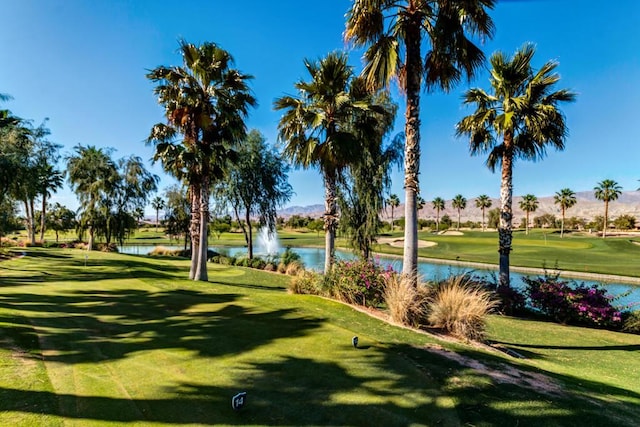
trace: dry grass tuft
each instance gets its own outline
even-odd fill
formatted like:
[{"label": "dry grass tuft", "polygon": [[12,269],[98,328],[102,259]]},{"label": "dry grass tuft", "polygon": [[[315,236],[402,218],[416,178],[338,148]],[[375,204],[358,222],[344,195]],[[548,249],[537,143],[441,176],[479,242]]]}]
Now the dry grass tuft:
[{"label": "dry grass tuft", "polygon": [[319,285],[322,280],[322,276],[313,271],[309,270],[302,270],[295,276],[291,280],[290,284],[288,288],[289,293],[296,294],[319,294]]},{"label": "dry grass tuft", "polygon": [[384,297],[389,313],[391,320],[402,325],[413,326],[417,326],[424,321],[428,312],[427,302],[428,304],[430,290],[425,286],[419,285],[417,288],[413,286],[410,279],[407,275],[392,274],[385,277],[385,284]]},{"label": "dry grass tuft", "polygon": [[468,275],[451,276],[447,281],[438,285],[431,303],[428,319],[431,325],[461,339],[480,341],[484,339],[486,326],[486,316],[497,306],[497,302],[493,299],[488,291],[471,284]]},{"label": "dry grass tuft", "polygon": [[286,267],[285,273],[292,276],[296,276],[302,271],[304,271],[304,267],[303,264],[298,261],[291,261]]}]

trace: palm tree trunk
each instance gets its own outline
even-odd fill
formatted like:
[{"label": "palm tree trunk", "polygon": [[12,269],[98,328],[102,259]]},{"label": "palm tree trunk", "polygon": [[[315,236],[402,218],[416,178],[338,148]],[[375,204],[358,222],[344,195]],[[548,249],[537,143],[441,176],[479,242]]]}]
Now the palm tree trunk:
[{"label": "palm tree trunk", "polygon": [[405,220],[403,266],[403,274],[410,278],[410,283],[417,287],[417,218],[416,201],[419,188],[420,136],[420,126],[419,111],[422,64],[420,49],[421,39],[421,21],[418,16],[412,16],[415,22],[407,28],[405,35],[406,57],[405,65],[406,69],[406,99],[405,122],[405,177],[404,181],[405,193]]},{"label": "palm tree trunk", "polygon": [[325,260],[324,273],[329,275],[335,255],[335,236],[337,220],[336,187],[336,180],[335,173],[325,171],[324,175],[325,185],[325,212],[324,217],[325,239]]},{"label": "palm tree trunk", "polygon": [[209,211],[209,187],[208,176],[203,179],[200,191],[200,197],[199,201],[200,205],[199,240],[198,257],[196,271],[194,280],[203,281],[208,281],[207,263],[208,253],[208,233]]},{"label": "palm tree trunk", "polygon": [[200,193],[200,186],[197,184],[191,184],[191,220],[190,225],[191,247],[191,263],[189,275],[189,279],[195,280],[199,257],[199,241],[200,219],[200,205],[199,201]]},{"label": "palm tree trunk", "polygon": [[529,211],[526,211],[526,222],[525,227],[526,233],[524,234],[528,235],[529,233]]},{"label": "palm tree trunk", "polygon": [[46,222],[46,190],[44,190],[42,196],[41,218],[41,225],[40,223],[41,228],[40,233],[40,241],[44,243],[44,237]]},{"label": "palm tree trunk", "polygon": [[606,233],[608,226],[608,200],[605,200],[605,211],[604,215],[603,234],[603,238],[606,238]]},{"label": "palm tree trunk", "polygon": [[561,230],[561,238],[563,238],[564,229],[565,217],[565,209],[566,208],[562,207],[562,213]]},{"label": "palm tree trunk", "polygon": [[245,221],[248,227],[247,234],[248,259],[253,259],[253,250],[252,233],[252,229],[250,221],[250,215],[248,207],[245,211]]},{"label": "palm tree trunk", "polygon": [[436,219],[436,231],[438,234],[439,230],[439,216],[440,210],[438,209],[436,209],[437,214]]},{"label": "palm tree trunk", "polygon": [[[507,149],[503,157],[502,162],[500,198],[501,200],[499,230],[499,285],[505,287],[510,287],[509,260],[512,242],[512,193],[513,189],[512,182],[512,154],[510,149]],[[505,136],[505,144],[508,147],[512,144],[506,144],[508,136]]]},{"label": "palm tree trunk", "polygon": [[391,232],[395,231],[394,230],[394,207],[392,204],[391,209]]},{"label": "palm tree trunk", "polygon": [[458,217],[457,226],[457,230],[459,230],[460,226],[461,211],[462,210],[458,209]]},{"label": "palm tree trunk", "polygon": [[483,232],[486,231],[485,218],[485,209],[483,206],[482,211],[482,228]]}]

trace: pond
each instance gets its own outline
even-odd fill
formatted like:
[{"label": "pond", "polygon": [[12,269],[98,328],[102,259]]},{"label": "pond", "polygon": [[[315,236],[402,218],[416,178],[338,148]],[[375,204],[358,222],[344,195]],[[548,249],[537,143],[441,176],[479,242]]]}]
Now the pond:
[{"label": "pond", "polygon": [[[497,278],[497,270],[480,269],[454,264],[438,263],[419,261],[418,266],[419,273],[425,280],[436,280],[445,278],[449,276],[471,272],[475,275],[493,278]],[[640,304],[640,286],[612,282],[603,284],[611,295],[620,295],[629,292],[629,294],[617,300],[615,305]],[[299,255],[306,268],[321,271],[324,266],[324,248],[295,247],[291,249]],[[142,245],[126,245],[119,248],[120,253],[139,255],[147,255],[156,246]],[[236,256],[248,253],[246,247],[220,247],[212,246],[210,249],[226,256]],[[385,267],[389,265],[398,272],[402,267],[402,259],[380,255],[374,258]],[[524,285],[521,277],[532,276],[511,271],[511,276],[513,287],[522,289]],[[348,251],[336,250],[336,257],[343,259],[355,259],[354,255]],[[590,285],[602,282],[578,279],[574,280]],[[182,249],[182,246],[163,246],[172,249]]]}]

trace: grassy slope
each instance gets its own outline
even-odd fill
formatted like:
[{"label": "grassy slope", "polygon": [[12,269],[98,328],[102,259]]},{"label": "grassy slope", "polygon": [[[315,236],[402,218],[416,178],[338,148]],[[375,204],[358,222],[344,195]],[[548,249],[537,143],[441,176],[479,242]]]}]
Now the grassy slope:
[{"label": "grassy slope", "polygon": [[[640,388],[638,384],[640,337],[496,317],[490,321],[491,338],[530,357],[520,363],[503,355],[447,343],[440,344],[503,372],[506,363],[548,372],[566,389],[562,396],[547,395],[525,386],[499,384],[482,373],[422,349],[437,342],[425,335],[394,327],[340,304],[315,297],[289,295],[284,292],[288,277],[223,266],[210,266],[211,283],[196,283],[185,280],[187,261],[157,260],[113,254],[91,253],[85,268],[84,251],[33,249],[26,258],[0,263],[0,425],[177,425],[551,425],[607,425],[614,416],[618,425],[633,425],[640,416]],[[248,405],[240,414],[230,410],[230,397],[239,390],[248,390]],[[358,335],[363,348],[356,350],[350,345],[352,335]]]}]

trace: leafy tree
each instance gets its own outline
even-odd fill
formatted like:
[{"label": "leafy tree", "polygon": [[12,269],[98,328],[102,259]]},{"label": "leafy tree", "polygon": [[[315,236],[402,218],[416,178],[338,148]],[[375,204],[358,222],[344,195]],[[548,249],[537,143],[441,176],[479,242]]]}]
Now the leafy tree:
[{"label": "leafy tree", "polygon": [[559,103],[574,101],[575,94],[567,90],[553,90],[560,77],[554,70],[559,63],[550,60],[537,71],[531,65],[535,50],[532,44],[526,44],[510,58],[500,51],[491,56],[491,94],[478,88],[468,90],[464,96],[464,105],[475,105],[475,112],[463,118],[457,125],[457,136],[470,136],[470,150],[472,155],[488,154],[486,164],[494,172],[497,166],[501,166],[500,215],[499,235],[500,273],[499,282],[502,287],[510,286],[509,269],[509,257],[512,245],[512,220],[513,164],[516,159],[533,160],[544,158],[548,145],[562,151],[567,133],[564,116],[558,107]]},{"label": "leafy tree", "polygon": [[554,204],[560,205],[562,218],[561,227],[561,238],[563,237],[565,224],[565,216],[566,210],[574,206],[577,202],[575,194],[570,188],[565,188],[555,193],[554,198]]},{"label": "leafy tree", "polygon": [[490,210],[489,209],[487,224],[489,228],[493,228],[497,229],[499,227],[500,219],[500,208],[495,208]]},{"label": "leafy tree", "polygon": [[452,221],[448,214],[444,214],[446,215],[443,215],[440,222],[444,228],[445,230],[450,228],[452,224]]},{"label": "leafy tree", "polygon": [[102,200],[107,200],[117,184],[119,177],[115,162],[110,157],[111,149],[96,148],[95,146],[83,146],[79,144],[74,147],[75,153],[67,158],[67,164],[68,178],[71,188],[76,194],[81,203],[81,215],[80,226],[89,230],[88,250],[92,250],[94,243],[96,224],[99,220],[99,205]]},{"label": "leafy tree", "polygon": [[519,204],[520,209],[524,211],[526,215],[526,223],[525,221],[526,234],[530,233],[529,232],[529,216],[531,212],[535,212],[539,206],[539,202],[536,196],[531,194],[526,194],[522,199]]},{"label": "leafy tree", "polygon": [[582,229],[586,228],[586,220],[582,218],[574,217],[567,218],[566,222],[567,227],[574,230],[578,229]]},{"label": "leafy tree", "polygon": [[318,237],[320,232],[324,229],[324,223],[322,219],[315,219],[307,223],[306,227],[311,231],[316,231]]},{"label": "leafy tree", "polygon": [[460,222],[461,210],[463,210],[466,208],[467,200],[461,194],[457,194],[452,201],[452,207],[457,210],[458,216],[457,226],[456,230],[459,230],[460,226]]},{"label": "leafy tree", "polygon": [[[155,158],[163,161],[163,167],[181,180],[186,180],[189,187],[188,193],[191,198],[191,221],[190,230],[192,246],[192,260],[189,279],[208,281],[207,265],[210,186],[223,178],[228,161],[233,158],[232,145],[243,139],[246,133],[245,119],[249,108],[257,103],[248,88],[248,80],[252,78],[233,68],[233,57],[214,43],[206,42],[198,46],[180,40],[180,51],[183,61],[183,66],[166,67],[160,66],[149,72],[146,77],[157,84],[154,90],[160,104],[164,105],[167,123],[154,125],[148,140],[156,144]],[[182,146],[177,145],[175,140],[178,135],[183,135]]]},{"label": "leafy tree", "polygon": [[597,199],[604,202],[605,206],[602,237],[606,239],[606,233],[608,225],[608,212],[609,202],[617,200],[621,193],[622,188],[615,180],[605,179],[597,184],[594,188],[594,194]]},{"label": "leafy tree", "polygon": [[156,196],[151,202],[151,207],[155,210],[156,214],[156,232],[157,232],[159,221],[159,211],[165,208],[166,204],[163,198],[159,196]]},{"label": "leafy tree", "polygon": [[620,216],[613,221],[615,228],[619,230],[630,230],[636,228],[636,220],[635,216],[626,214]]},{"label": "leafy tree", "polygon": [[482,228],[484,232],[486,230],[485,223],[485,211],[492,206],[492,202],[488,195],[484,194],[482,194],[476,198],[475,203],[476,207],[481,209],[482,211]]},{"label": "leafy tree", "polygon": [[367,47],[364,57],[366,63],[363,72],[369,87],[387,87],[394,76],[398,77],[400,86],[406,95],[405,124],[405,216],[406,220],[404,246],[403,270],[417,286],[417,208],[416,201],[419,190],[420,136],[420,91],[423,85],[429,90],[439,88],[448,91],[465,75],[471,78],[484,61],[484,55],[467,36],[492,37],[493,24],[486,10],[494,6],[494,0],[474,0],[452,2],[443,0],[431,1],[410,0],[388,1],[354,0],[347,14],[345,38],[357,47]]},{"label": "leafy tree", "polygon": [[238,161],[230,167],[228,180],[219,186],[218,190],[231,204],[237,219],[243,231],[248,249],[248,258],[253,259],[253,240],[250,219],[253,214],[259,218],[259,225],[267,228],[269,233],[274,233],[276,226],[276,210],[290,199],[292,192],[291,187],[287,180],[288,166],[279,154],[267,145],[264,137],[256,130],[252,130],[247,136],[238,150]]},{"label": "leafy tree", "polygon": [[533,218],[534,227],[539,228],[543,228],[547,227],[551,228],[556,227],[557,223],[556,217],[553,214],[547,213],[544,214]]},{"label": "leafy tree", "polygon": [[210,227],[218,239],[220,239],[221,235],[230,231],[232,226],[228,223],[223,221],[217,220],[211,223]]},{"label": "leafy tree", "polygon": [[432,202],[432,206],[436,211],[436,232],[439,232],[440,216],[440,211],[445,209],[445,200],[440,197],[436,197]]},{"label": "leafy tree", "polygon": [[[319,167],[324,182],[325,196],[325,273],[329,273],[334,260],[335,250],[335,236],[338,223],[337,200],[337,184],[345,169],[357,159],[360,154],[360,141],[353,125],[355,119],[370,110],[375,110],[382,113],[383,107],[369,104],[370,92],[362,92],[362,84],[355,77],[352,69],[348,64],[346,54],[332,53],[317,61],[304,60],[310,80],[296,83],[297,96],[284,96],[276,100],[274,104],[275,109],[284,111],[278,126],[280,140],[285,143],[284,154],[294,165],[304,168]],[[378,123],[371,123],[376,128]]]},{"label": "leafy tree", "polygon": [[59,240],[59,232],[65,232],[74,229],[77,224],[75,213],[71,210],[59,203],[56,203],[49,211],[47,215],[48,219],[47,221],[48,227],[55,231],[57,243]]},{"label": "leafy tree", "polygon": [[391,209],[391,230],[393,233],[394,225],[394,209],[398,207],[400,203],[399,197],[395,194],[391,194],[387,200],[386,199],[386,203]]},{"label": "leafy tree", "polygon": [[190,207],[191,209],[190,197],[186,188],[178,185],[174,185],[165,190],[164,197],[166,204],[164,213],[166,226],[166,231],[169,236],[184,237],[184,249],[187,250],[187,239],[190,229],[191,216]]}]

